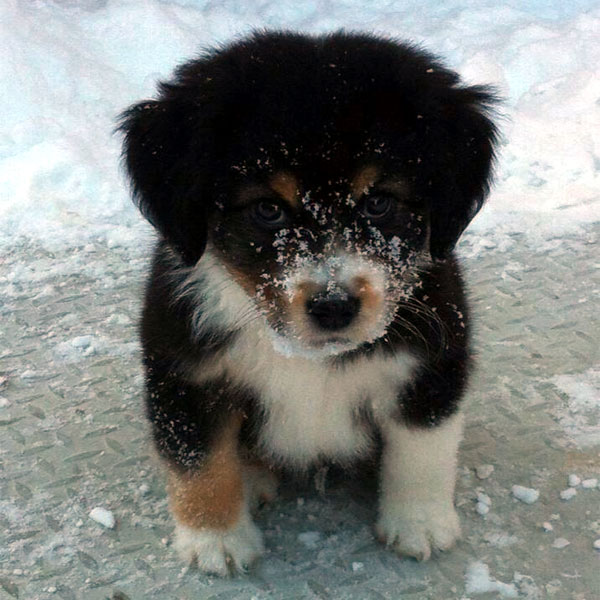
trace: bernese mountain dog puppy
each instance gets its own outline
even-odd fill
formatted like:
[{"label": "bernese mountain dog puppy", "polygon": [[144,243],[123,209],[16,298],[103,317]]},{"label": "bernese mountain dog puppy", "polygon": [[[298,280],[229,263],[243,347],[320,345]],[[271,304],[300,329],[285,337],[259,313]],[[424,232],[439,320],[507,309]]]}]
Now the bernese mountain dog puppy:
[{"label": "bernese mountain dog puppy", "polygon": [[462,85],[458,76],[421,48],[372,35],[341,32],[314,36],[283,32],[259,32],[181,65],[171,80],[160,84],[157,98],[134,105],[121,117],[125,161],[137,203],[159,235],[145,298],[141,330],[147,388],[146,403],[155,445],[167,468],[169,505],[175,521],[174,547],[203,571],[221,574],[244,569],[263,552],[262,537],[250,514],[258,501],[274,497],[277,472],[286,467],[299,472],[324,463],[347,467],[372,455],[377,457],[379,484],[377,536],[398,553],[424,560],[452,546],[461,533],[453,499],[462,419],[459,407],[471,365],[468,314],[461,274],[453,249],[462,232],[481,207],[488,190],[497,135],[490,114],[496,99],[488,87]]}]

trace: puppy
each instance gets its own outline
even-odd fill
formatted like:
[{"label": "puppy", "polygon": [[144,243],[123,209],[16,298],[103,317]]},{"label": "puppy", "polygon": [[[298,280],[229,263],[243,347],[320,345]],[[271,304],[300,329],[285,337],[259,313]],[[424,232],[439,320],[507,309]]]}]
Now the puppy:
[{"label": "puppy", "polygon": [[275,494],[275,473],[283,466],[299,471],[327,462],[347,467],[373,453],[380,441],[378,538],[401,554],[427,560],[433,550],[448,550],[460,535],[459,520],[453,505],[457,451],[463,425],[459,405],[470,369],[468,310],[453,247],[487,195],[497,132],[489,116],[495,100],[489,88],[461,86],[458,76],[421,49],[372,35],[343,33],[319,36],[263,31],[181,65],[170,82],[160,83],[158,98],[134,105],[121,117],[125,161],[137,204],[160,235],[146,292],[141,331],[147,387],[147,410],[156,446],[167,468],[169,504],[175,521],[174,545],[186,561],[194,561],[203,571],[221,574],[244,569],[264,551],[261,534],[251,518],[252,507]]}]

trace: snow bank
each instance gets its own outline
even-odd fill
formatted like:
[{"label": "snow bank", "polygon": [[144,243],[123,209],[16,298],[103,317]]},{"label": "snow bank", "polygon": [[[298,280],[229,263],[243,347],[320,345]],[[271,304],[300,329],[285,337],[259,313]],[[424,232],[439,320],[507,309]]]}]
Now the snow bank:
[{"label": "snow bank", "polygon": [[474,4],[465,0],[405,2],[340,0],[298,2],[275,0],[247,3],[231,0],[214,3],[203,0],[123,0],[109,4],[100,0],[40,2],[9,1],[4,5],[0,31],[4,53],[0,69],[0,99],[3,115],[0,137],[0,244],[13,244],[18,236],[33,237],[47,246],[80,245],[92,238],[113,239],[112,243],[136,245],[149,234],[132,206],[119,167],[120,140],[112,133],[117,114],[132,102],[152,95],[158,79],[167,78],[176,64],[198,52],[202,47],[230,40],[255,27],[275,27],[317,32],[338,28],[375,31],[413,40],[444,56],[449,66],[458,69],[469,82],[494,82],[506,100],[502,125],[506,141],[498,168],[498,183],[488,208],[476,219],[475,232],[488,232],[500,239],[509,231],[525,231],[535,242],[573,231],[598,218],[598,172],[600,168],[600,116],[594,106],[600,94],[598,30],[600,26],[600,10],[596,0],[571,1],[508,0],[500,4],[487,0]]}]

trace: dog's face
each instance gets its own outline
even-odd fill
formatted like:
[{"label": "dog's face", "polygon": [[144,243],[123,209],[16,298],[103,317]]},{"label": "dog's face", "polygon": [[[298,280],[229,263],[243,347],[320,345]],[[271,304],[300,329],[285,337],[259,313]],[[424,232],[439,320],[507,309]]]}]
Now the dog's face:
[{"label": "dog's face", "polygon": [[350,164],[326,181],[311,175],[311,169],[303,169],[299,159],[295,167],[266,173],[262,179],[242,179],[236,189],[226,195],[212,217],[209,235],[218,257],[237,281],[256,302],[273,330],[275,341],[284,349],[297,352],[303,350],[329,354],[348,350],[383,336],[392,320],[399,300],[410,301],[413,286],[418,284],[420,270],[430,263],[427,214],[411,194],[409,183],[373,163],[362,165]]},{"label": "dog's face", "polygon": [[485,112],[492,98],[484,89],[458,87],[458,77],[421,51],[370,36],[340,34],[313,38],[288,34],[261,34],[183,66],[172,83],[162,85],[159,100],[139,104],[124,115],[125,157],[141,209],[189,266],[200,260],[206,244],[266,316],[277,342],[292,349],[338,353],[383,336],[392,322],[398,302],[410,302],[423,270],[449,253],[465,227],[480,208],[487,190],[495,131]]}]

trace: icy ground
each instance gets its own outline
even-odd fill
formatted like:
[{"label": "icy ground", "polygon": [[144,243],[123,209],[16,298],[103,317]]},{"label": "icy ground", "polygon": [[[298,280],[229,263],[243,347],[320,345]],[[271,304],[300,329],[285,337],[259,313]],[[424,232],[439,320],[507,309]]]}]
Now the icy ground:
[{"label": "icy ground", "polygon": [[[135,339],[140,293],[147,256],[142,249],[111,247],[97,242],[52,253],[32,244],[12,249],[4,256],[1,305],[3,382],[0,391],[0,537],[0,597],[74,599],[308,598],[449,600],[505,598],[595,600],[600,596],[600,553],[593,545],[600,537],[600,509],[597,388],[600,327],[597,309],[599,289],[596,274],[600,228],[588,228],[582,236],[566,236],[542,253],[513,235],[511,250],[493,248],[473,253],[481,238],[468,234],[461,247],[468,268],[477,320],[478,371],[467,399],[467,429],[461,452],[457,500],[465,537],[454,551],[434,557],[428,564],[398,558],[374,541],[375,495],[355,485],[325,482],[323,495],[311,481],[299,490],[284,489],[279,500],[261,510],[257,521],[266,534],[267,555],[250,575],[223,581],[186,570],[170,548],[172,527],[167,510],[163,479],[150,449],[142,408],[139,350]],[[536,490],[540,497],[530,504],[515,498],[514,485]]]},{"label": "icy ground", "polygon": [[[599,0],[418,0],[213,1],[209,0],[7,0],[2,3],[0,25],[0,377],[0,598],[36,599],[326,598],[452,600],[509,598],[587,600],[600,599],[600,415],[599,306],[600,12]],[[460,246],[474,300],[479,369],[469,392],[467,430],[461,453],[457,500],[465,537],[455,550],[424,564],[396,557],[373,541],[374,494],[325,479],[325,494],[310,483],[299,490],[283,490],[280,499],[257,518],[266,535],[267,556],[249,576],[222,581],[185,570],[170,548],[171,523],[167,511],[163,480],[147,443],[136,322],[152,236],[131,206],[118,166],[119,140],[112,133],[116,114],[131,102],[151,96],[157,80],[168,76],[174,65],[200,48],[262,26],[321,31],[342,27],[380,31],[417,41],[441,55],[470,82],[493,82],[506,99],[501,124],[504,136],[495,191]]]}]

